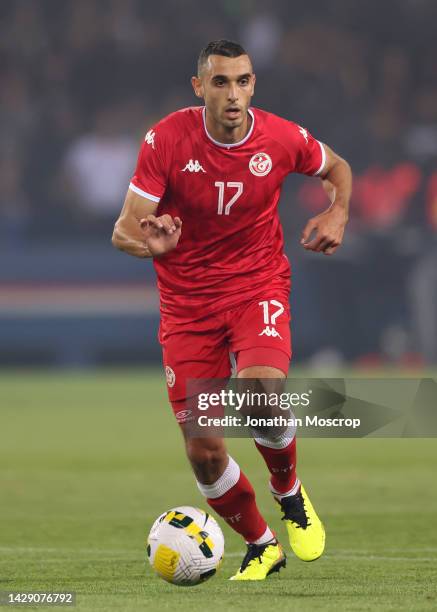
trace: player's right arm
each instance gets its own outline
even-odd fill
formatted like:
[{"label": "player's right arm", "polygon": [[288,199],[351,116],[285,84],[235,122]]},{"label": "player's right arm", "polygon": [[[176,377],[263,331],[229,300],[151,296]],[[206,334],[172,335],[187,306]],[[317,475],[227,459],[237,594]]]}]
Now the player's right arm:
[{"label": "player's right arm", "polygon": [[138,257],[157,257],[169,252],[177,246],[181,233],[182,222],[179,217],[173,218],[167,214],[156,217],[158,206],[167,186],[167,177],[172,146],[168,131],[163,128],[162,124],[158,124],[155,128],[149,129],[141,146],[134,175],[130,184],[120,216],[115,225],[111,243],[117,248],[131,255]]},{"label": "player's right arm", "polygon": [[157,203],[142,196],[129,189],[127,193],[123,207],[119,217],[115,224],[112,239],[113,246],[133,256],[143,258],[160,256],[174,249],[177,245],[181,234],[182,222],[179,217],[173,218],[167,214],[158,217],[154,216],[158,207]]}]

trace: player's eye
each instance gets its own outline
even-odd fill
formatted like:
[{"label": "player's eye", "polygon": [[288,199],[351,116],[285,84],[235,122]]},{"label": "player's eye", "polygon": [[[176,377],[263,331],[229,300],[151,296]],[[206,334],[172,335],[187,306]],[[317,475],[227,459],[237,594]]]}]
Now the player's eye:
[{"label": "player's eye", "polygon": [[245,86],[249,84],[249,79],[247,78],[243,78],[245,79],[240,79],[240,81],[239,82],[241,86]]},{"label": "player's eye", "polygon": [[215,82],[214,80],[214,84],[219,87],[222,87],[224,85],[224,81],[220,80],[216,80]]}]

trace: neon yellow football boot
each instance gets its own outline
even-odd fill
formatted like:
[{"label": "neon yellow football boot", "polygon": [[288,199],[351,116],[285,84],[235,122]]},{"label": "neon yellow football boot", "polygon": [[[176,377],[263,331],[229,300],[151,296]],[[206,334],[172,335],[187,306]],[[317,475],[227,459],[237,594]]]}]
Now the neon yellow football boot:
[{"label": "neon yellow football boot", "polygon": [[300,490],[297,494],[282,498],[282,500],[275,498],[279,504],[283,513],[283,519],[285,522],[291,548],[298,558],[304,561],[313,561],[319,558],[323,553],[325,546],[325,532],[324,527],[315,511],[303,486],[301,485]]},{"label": "neon yellow football boot", "polygon": [[279,542],[276,541],[265,545],[248,544],[248,549],[241,566],[237,573],[229,579],[232,580],[248,580],[253,581],[266,579],[268,575],[274,572],[279,572],[279,569],[286,566],[286,556]]}]

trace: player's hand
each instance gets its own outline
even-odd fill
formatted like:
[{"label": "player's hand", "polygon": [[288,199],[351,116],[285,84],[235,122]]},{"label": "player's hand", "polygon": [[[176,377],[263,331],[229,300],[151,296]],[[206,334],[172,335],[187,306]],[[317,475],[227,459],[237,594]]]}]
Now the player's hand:
[{"label": "player's hand", "polygon": [[[305,249],[317,252],[322,252],[326,255],[332,255],[338,248],[341,245],[347,221],[347,216],[341,208],[333,207],[326,211],[310,219],[306,225],[302,233],[301,243]],[[311,235],[315,232],[314,237],[310,240]]]},{"label": "player's hand", "polygon": [[169,252],[177,246],[181,234],[182,222],[179,217],[172,218],[169,214],[165,214],[157,218],[152,214],[140,220],[140,225],[144,233],[145,241],[152,256],[159,256]]}]

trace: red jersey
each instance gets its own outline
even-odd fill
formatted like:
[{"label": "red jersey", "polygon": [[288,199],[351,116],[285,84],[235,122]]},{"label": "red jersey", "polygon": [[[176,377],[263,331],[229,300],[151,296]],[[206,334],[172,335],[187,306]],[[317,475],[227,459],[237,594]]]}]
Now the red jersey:
[{"label": "red jersey", "polygon": [[289,173],[296,172],[308,175],[317,175],[322,171],[325,161],[324,146],[297,124],[256,108],[249,109],[252,120],[248,133],[239,143],[227,144],[216,141],[207,133],[204,107],[190,107],[168,115],[147,133],[139,154],[137,167],[130,186],[133,191],[159,204],[157,215],[167,214],[182,218],[182,234],[176,249],[154,260],[161,300],[161,313],[176,322],[192,320],[233,307],[260,294],[265,286],[290,287],[290,270],[288,260],[283,252],[283,236],[277,209],[283,181]]}]

